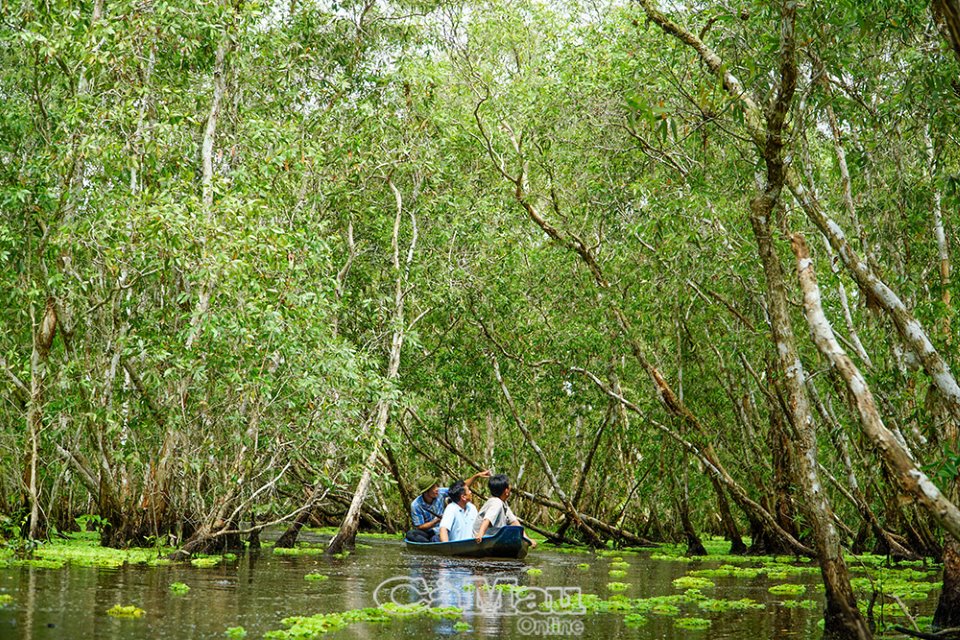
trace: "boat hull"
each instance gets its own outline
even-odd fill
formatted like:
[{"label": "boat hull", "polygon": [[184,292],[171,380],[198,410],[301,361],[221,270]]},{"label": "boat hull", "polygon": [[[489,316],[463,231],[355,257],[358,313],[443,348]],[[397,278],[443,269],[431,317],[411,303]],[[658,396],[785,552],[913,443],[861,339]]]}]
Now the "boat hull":
[{"label": "boat hull", "polygon": [[424,543],[405,540],[406,548],[411,551],[436,555],[479,558],[504,558],[521,559],[525,557],[530,544],[523,539],[523,528],[519,526],[507,526],[498,531],[496,535],[484,537],[479,544],[473,539],[444,542]]}]

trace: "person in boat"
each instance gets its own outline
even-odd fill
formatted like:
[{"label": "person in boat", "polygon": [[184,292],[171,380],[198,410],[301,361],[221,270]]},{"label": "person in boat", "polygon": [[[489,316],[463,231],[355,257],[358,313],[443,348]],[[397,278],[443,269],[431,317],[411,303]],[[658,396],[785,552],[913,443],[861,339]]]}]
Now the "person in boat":
[{"label": "person in boat", "polygon": [[[427,475],[420,478],[417,485],[420,491],[417,497],[412,502],[410,506],[412,523],[414,527],[406,535],[407,539],[416,542],[439,542],[439,526],[447,501],[448,487],[440,487],[435,476]],[[486,470],[473,475],[462,482],[469,488],[477,478],[488,478],[492,475],[490,470]]]},{"label": "person in boat", "polygon": [[472,490],[464,481],[457,481],[448,490],[448,503],[439,524],[439,538],[441,542],[447,542],[461,540],[468,540],[472,538],[473,524],[478,514],[478,510],[472,502]]},{"label": "person in boat", "polygon": [[[489,482],[490,497],[479,510],[473,525],[473,537],[478,544],[485,535],[493,536],[504,526],[518,526],[522,524],[506,502],[510,495],[511,489],[508,476],[503,473],[491,476]],[[536,542],[523,533],[523,537],[532,547],[536,547]]]}]

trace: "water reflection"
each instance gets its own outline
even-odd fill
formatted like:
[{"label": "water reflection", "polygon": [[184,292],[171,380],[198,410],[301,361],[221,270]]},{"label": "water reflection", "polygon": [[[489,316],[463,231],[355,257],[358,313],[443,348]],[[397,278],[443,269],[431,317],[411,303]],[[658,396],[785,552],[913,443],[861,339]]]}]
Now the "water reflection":
[{"label": "water reflection", "polygon": [[[457,606],[465,612],[460,620],[411,619],[382,625],[356,624],[330,635],[330,639],[450,636],[461,619],[472,627],[471,638],[531,638],[530,625],[550,619],[536,608],[552,587],[577,587],[605,598],[610,597],[607,559],[567,555],[541,549],[526,561],[461,559],[410,554],[396,541],[370,541],[371,548],[359,549],[344,560],[318,556],[278,556],[267,550],[206,570],[187,565],[109,569],[70,566],[59,570],[24,567],[0,568],[0,592],[14,596],[13,604],[0,608],[0,639],[47,640],[69,638],[178,640],[185,637],[222,640],[226,627],[244,626],[250,638],[262,637],[267,631],[284,628],[282,618],[375,607],[377,586],[392,578],[423,585],[407,594],[410,602],[427,595],[432,606]],[[820,612],[786,608],[766,591],[772,582],[763,575],[750,580],[720,578],[710,597],[737,599],[747,597],[767,604],[766,609],[716,614],[704,612],[693,605],[684,608],[682,615],[710,618],[714,623],[702,637],[747,640],[815,637]],[[627,628],[621,615],[564,616],[583,624],[578,640],[617,638],[680,639],[691,635],[676,627],[674,617],[649,615],[647,624],[639,629]],[[689,564],[652,561],[644,557],[631,557],[627,576],[619,579],[630,586],[624,595],[636,598],[679,593],[671,581],[695,567]],[[105,613],[113,604],[135,605],[147,611],[140,620],[115,620]],[[816,598],[817,576],[805,574],[790,580],[808,584],[808,597]],[[168,589],[171,582],[184,582],[192,588],[186,596],[177,596]],[[921,613],[933,612],[937,592],[918,605]],[[531,589],[525,597],[497,584],[526,586]],[[330,576],[326,581],[303,580],[312,571]],[[526,569],[534,565],[544,571],[540,577],[527,576]],[[580,570],[577,564],[589,560],[590,570]],[[695,568],[713,568],[709,560]]]}]

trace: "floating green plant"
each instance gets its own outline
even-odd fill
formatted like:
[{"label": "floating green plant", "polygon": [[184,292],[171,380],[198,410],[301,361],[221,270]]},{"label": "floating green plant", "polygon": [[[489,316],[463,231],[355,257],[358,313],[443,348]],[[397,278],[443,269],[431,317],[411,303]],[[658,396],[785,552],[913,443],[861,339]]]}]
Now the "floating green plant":
[{"label": "floating green plant", "polygon": [[477,588],[475,584],[470,583],[462,585],[462,590],[465,592],[475,592]]},{"label": "floating green plant", "polygon": [[[299,546],[290,548],[274,547],[272,552],[276,555],[291,556],[314,555],[321,555],[325,552],[323,547],[317,547]],[[338,554],[333,557],[337,557],[340,555]]]},{"label": "floating green plant", "polygon": [[640,614],[635,613],[624,615],[624,623],[629,627],[639,627],[645,625],[647,622],[647,618]]},{"label": "floating green plant", "polygon": [[468,623],[460,621],[453,625],[453,630],[459,633],[468,632],[472,629]]},{"label": "floating green plant", "polygon": [[611,582],[606,584],[607,590],[614,592],[622,592],[626,590],[630,585],[626,583],[620,582]]},{"label": "floating green plant", "polygon": [[390,603],[378,608],[368,608],[304,617],[299,616],[287,618],[281,621],[288,629],[269,631],[263,636],[268,640],[309,640],[343,628],[351,624],[363,622],[372,623],[386,623],[396,618],[407,618],[426,617],[434,619],[456,619],[462,615],[462,610],[456,607],[443,607],[431,608],[421,604],[401,605]]},{"label": "floating green plant", "polygon": [[232,553],[225,553],[221,556],[224,561],[231,562],[236,561],[238,557],[236,554]]},{"label": "floating green plant", "polygon": [[[402,537],[402,534],[392,533],[384,533],[368,532],[364,533],[358,534],[358,538],[376,540],[397,540]],[[332,528],[335,533],[337,528]]]},{"label": "floating green plant", "polygon": [[310,581],[325,581],[329,579],[328,575],[317,572],[312,572],[305,575],[303,579]]},{"label": "floating green plant", "polygon": [[589,570],[591,566],[590,564],[586,563],[579,563],[576,567],[580,570]]},{"label": "floating green plant", "polygon": [[698,602],[698,606],[701,610],[714,612],[738,611],[760,609],[764,609],[765,605],[748,598],[737,600],[713,599],[707,598]]},{"label": "floating green plant", "polygon": [[690,617],[686,617],[682,618],[675,619],[674,625],[678,628],[690,630],[701,630],[709,628],[711,624],[710,620],[702,618]]},{"label": "floating green plant", "polygon": [[12,595],[8,594],[0,594],[0,607],[3,607],[13,603],[14,599]]},{"label": "floating green plant", "polygon": [[99,535],[95,532],[70,533],[62,538],[58,537],[36,548],[32,559],[17,561],[13,563],[31,567],[58,569],[69,563],[73,565],[101,567],[119,567],[125,564],[143,564],[154,565],[168,564],[170,563],[159,555],[171,552],[173,548],[161,547],[118,549],[99,546]]},{"label": "floating green plant", "polygon": [[803,595],[806,591],[806,586],[801,584],[781,584],[779,585],[775,585],[768,588],[768,592],[777,595]]},{"label": "floating green plant", "polygon": [[577,554],[591,554],[594,552],[592,550],[586,547],[581,547],[566,545],[559,545],[552,548],[553,551],[558,553]]},{"label": "floating green plant", "polygon": [[627,569],[630,567],[629,563],[622,561],[614,561],[609,564],[611,569]]},{"label": "floating green plant", "polygon": [[817,601],[807,599],[809,600],[787,600],[780,603],[784,608],[800,609],[815,610],[823,606]]},{"label": "floating green plant", "polygon": [[213,567],[219,564],[222,558],[218,556],[202,556],[193,558],[190,561],[191,564],[199,568],[208,568]]},{"label": "floating green plant", "polygon": [[247,637],[247,632],[244,627],[240,626],[235,627],[229,627],[224,631],[224,635],[233,640],[238,640]]},{"label": "floating green plant", "polygon": [[684,576],[673,580],[672,584],[675,588],[682,589],[702,589],[715,587],[715,583],[708,579],[700,577],[688,576]]},{"label": "floating green plant", "polygon": [[621,570],[616,569],[608,571],[608,576],[612,578],[621,578],[626,576],[628,572]]},{"label": "floating green plant", "polygon": [[116,603],[111,609],[107,610],[107,614],[119,618],[129,618],[133,619],[142,617],[145,613],[145,611],[133,605],[122,606]]},{"label": "floating green plant", "polygon": [[370,545],[361,543],[356,543],[355,546],[356,549],[370,549],[374,548]]},{"label": "floating green plant", "polygon": [[33,558],[31,559],[20,560],[12,562],[15,565],[28,566],[30,567],[44,569],[60,569],[64,567],[66,563],[62,560],[58,560],[39,558]]},{"label": "floating green plant", "polygon": [[723,565],[715,569],[702,569],[689,571],[687,575],[708,578],[714,578],[731,577],[745,579],[752,579],[757,577],[763,573],[763,570],[759,568],[741,567],[737,567],[732,565]]},{"label": "floating green plant", "polygon": [[332,557],[336,559],[344,559],[349,556],[351,552],[349,550],[345,550],[334,554],[332,554]]},{"label": "floating green plant", "polygon": [[499,583],[495,585],[494,589],[498,591],[522,596],[527,594],[529,590],[526,586],[519,585],[511,583]]},{"label": "floating green plant", "polygon": [[693,558],[682,556],[677,556],[661,553],[655,553],[650,556],[651,560],[667,561],[676,562],[683,562],[687,563],[693,561]]},{"label": "floating green plant", "polygon": [[181,595],[185,594],[190,591],[190,587],[186,584],[181,582],[175,582],[170,584],[168,588],[172,593],[176,594]]},{"label": "floating green plant", "polygon": [[543,572],[542,569],[534,568],[529,568],[526,570],[526,574],[534,577],[542,575]]},{"label": "floating green plant", "polygon": [[677,616],[680,612],[680,608],[672,604],[658,603],[650,607],[647,611],[652,614],[662,616]]},{"label": "floating green plant", "polygon": [[612,561],[617,562],[624,561],[623,556],[636,556],[641,552],[628,549],[611,549],[609,550],[603,550],[596,552],[599,556],[611,558]]}]

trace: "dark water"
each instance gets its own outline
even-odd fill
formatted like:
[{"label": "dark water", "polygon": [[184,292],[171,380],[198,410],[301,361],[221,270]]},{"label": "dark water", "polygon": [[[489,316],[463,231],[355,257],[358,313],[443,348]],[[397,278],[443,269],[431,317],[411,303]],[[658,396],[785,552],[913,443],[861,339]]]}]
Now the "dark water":
[{"label": "dark water", "polygon": [[[610,578],[607,574],[609,559],[537,549],[523,562],[438,558],[407,553],[399,542],[374,540],[342,561],[318,556],[278,556],[268,549],[213,568],[200,569],[189,565],[158,567],[127,566],[114,569],[69,566],[56,570],[27,567],[0,569],[0,594],[12,594],[15,602],[0,609],[0,639],[56,640],[75,638],[140,639],[225,638],[225,628],[243,626],[251,638],[260,638],[267,631],[284,628],[282,618],[376,606],[376,587],[389,578],[410,582],[417,590],[432,591],[434,605],[454,604],[465,608],[463,619],[472,629],[457,634],[454,620],[414,619],[382,625],[356,624],[324,636],[330,638],[418,637],[507,638],[551,637],[668,639],[695,638],[754,640],[817,637],[818,611],[785,608],[780,602],[791,598],[769,594],[769,585],[785,582],[807,584],[807,598],[820,600],[817,574],[806,574],[775,582],[763,576],[752,579],[713,578],[717,588],[704,591],[709,597],[731,599],[750,598],[767,605],[763,610],[715,613],[703,612],[694,605],[681,605],[681,616],[708,618],[713,624],[704,631],[675,628],[675,617],[647,615],[648,622],[640,628],[628,628],[620,614],[552,615],[524,613],[510,594],[475,588],[504,581],[537,587],[576,588],[608,598],[607,583],[615,580],[631,584],[625,595],[635,598],[679,593],[671,581],[692,569],[717,567],[716,561],[690,563],[654,561],[643,555],[624,557],[631,565],[625,578]],[[115,619],[105,612],[115,604],[135,605],[147,611],[141,619]],[[937,601],[935,591],[927,601],[909,604],[913,613],[930,615]],[[169,584],[183,581],[192,589],[184,596],[170,593]],[[306,581],[303,575],[316,571],[329,575],[329,581]],[[543,574],[535,577],[525,574],[529,567],[542,568]],[[582,562],[592,563],[589,571],[576,568]],[[411,587],[403,587],[394,594],[413,592]]]}]

